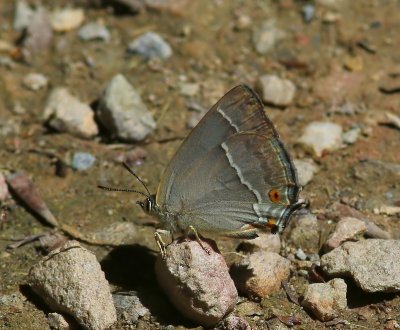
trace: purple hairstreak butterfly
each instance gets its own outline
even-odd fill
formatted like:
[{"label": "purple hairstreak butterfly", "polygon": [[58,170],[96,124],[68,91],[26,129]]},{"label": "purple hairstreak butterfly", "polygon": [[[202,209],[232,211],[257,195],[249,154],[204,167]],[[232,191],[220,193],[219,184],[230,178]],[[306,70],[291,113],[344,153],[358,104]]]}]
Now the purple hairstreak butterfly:
[{"label": "purple hairstreak butterfly", "polygon": [[157,215],[163,228],[171,233],[184,233],[193,230],[195,234],[210,232],[225,236],[250,239],[255,238],[260,230],[268,230],[281,233],[290,221],[291,216],[297,209],[305,207],[307,203],[298,198],[301,188],[298,181],[295,167],[272,122],[265,114],[262,102],[254,91],[246,85],[239,85],[228,92],[209,110],[184,141],[167,167],[159,184],[156,194],[152,195],[145,186],[147,193],[138,192],[146,196],[146,200],[137,203],[148,213]]}]

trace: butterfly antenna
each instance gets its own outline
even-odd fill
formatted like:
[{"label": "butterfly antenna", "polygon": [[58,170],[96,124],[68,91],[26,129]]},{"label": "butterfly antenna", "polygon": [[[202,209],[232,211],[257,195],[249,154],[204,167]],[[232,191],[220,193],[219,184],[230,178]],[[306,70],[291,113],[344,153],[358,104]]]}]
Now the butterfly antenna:
[{"label": "butterfly antenna", "polygon": [[125,162],[123,162],[123,166],[127,169],[129,173],[133,175],[143,186],[146,190],[148,194],[149,197],[151,194],[146,185],[143,181]]},{"label": "butterfly antenna", "polygon": [[147,195],[144,193],[143,192],[132,189],[115,188],[111,187],[104,186],[100,185],[98,185],[98,188],[109,191],[129,192],[132,192],[140,194],[146,197],[149,197],[149,195]]}]

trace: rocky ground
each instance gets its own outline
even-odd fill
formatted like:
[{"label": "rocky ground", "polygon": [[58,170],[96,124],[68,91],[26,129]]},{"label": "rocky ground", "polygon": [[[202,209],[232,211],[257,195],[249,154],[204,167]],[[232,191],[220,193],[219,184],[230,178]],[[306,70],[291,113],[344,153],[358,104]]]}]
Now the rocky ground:
[{"label": "rocky ground", "polygon": [[[89,329],[189,329],[209,327],[224,329],[311,329],[338,328],[400,329],[400,242],[400,127],[399,4],[395,1],[372,0],[260,1],[120,0],[28,1],[0,1],[0,329],[66,329],[80,326]],[[281,237],[267,234],[253,241],[216,238],[217,246],[209,240],[211,254],[206,254],[195,241],[169,245],[167,259],[161,261],[153,233],[157,223],[136,205],[137,195],[99,190],[97,185],[138,188],[137,182],[121,165],[126,161],[155,192],[162,172],[183,139],[208,108],[233,87],[243,82],[257,89],[265,105],[265,111],[274,122],[297,167],[303,189],[302,196],[310,201],[309,212],[299,212]],[[176,272],[176,264],[185,265],[186,272]]]}]

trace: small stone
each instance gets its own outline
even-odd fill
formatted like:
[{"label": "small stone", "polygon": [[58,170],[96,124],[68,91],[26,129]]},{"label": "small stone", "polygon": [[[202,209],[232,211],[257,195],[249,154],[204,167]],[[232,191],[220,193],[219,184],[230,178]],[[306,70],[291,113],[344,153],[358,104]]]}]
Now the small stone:
[{"label": "small stone", "polygon": [[144,0],[145,3],[147,8],[153,11],[164,14],[171,14],[175,16],[179,16],[180,17],[185,15],[188,11],[190,6],[193,5],[193,1],[189,0]]},{"label": "small stone", "polygon": [[290,105],[292,102],[295,94],[296,88],[294,84],[289,80],[280,78],[274,75],[262,75],[258,81],[257,88],[264,103],[269,104],[280,107],[284,107]]},{"label": "small stone", "polygon": [[8,186],[7,185],[5,177],[3,174],[3,173],[0,172],[0,202],[2,202],[6,200],[9,196]]},{"label": "small stone", "polygon": [[250,26],[251,28],[252,21],[251,17],[247,15],[239,15],[237,18],[236,25],[235,23],[235,28],[240,31],[245,30],[247,30]]},{"label": "small stone", "polygon": [[121,73],[112,78],[106,87],[99,103],[98,115],[101,122],[109,131],[113,135],[123,140],[130,141],[141,141],[156,128],[156,124],[151,114],[142,100],[139,94]]},{"label": "small stone", "polygon": [[400,240],[367,239],[362,241],[354,242],[346,242],[337,248],[326,254],[321,257],[321,267],[326,274],[332,276],[348,276],[352,277],[357,285],[366,292],[400,292],[400,264],[398,261],[400,254]]},{"label": "small stone", "polygon": [[195,83],[181,83],[180,86],[180,94],[184,96],[188,96],[191,97],[197,95],[198,95],[200,88],[199,84]]},{"label": "small stone", "polygon": [[147,60],[154,59],[165,59],[169,58],[172,54],[172,50],[170,46],[162,37],[157,34],[153,32],[147,32],[141,36],[133,41],[128,45],[128,52],[137,54]]},{"label": "small stone", "polygon": [[48,324],[51,330],[71,330],[70,326],[63,316],[61,314],[57,313],[49,313],[47,317],[48,317]]},{"label": "small stone", "polygon": [[383,205],[373,210],[375,214],[383,214],[391,216],[392,215],[400,214],[400,207],[398,206]]},{"label": "small stone", "polygon": [[300,248],[310,253],[316,253],[319,249],[320,232],[317,218],[311,212],[306,214],[295,214],[293,217],[293,227],[290,232],[289,238],[291,242],[296,248]]},{"label": "small stone", "polygon": [[307,4],[303,6],[302,9],[303,20],[307,23],[311,22],[312,18],[313,19],[315,12],[315,6],[311,4]]},{"label": "small stone", "polygon": [[29,5],[26,1],[20,0],[16,2],[15,11],[13,26],[16,31],[21,32],[29,25],[33,17],[35,12]]},{"label": "small stone", "polygon": [[296,252],[295,254],[296,258],[303,261],[307,259],[307,256],[303,250],[299,248]]},{"label": "small stone", "polygon": [[276,22],[272,19],[263,22],[259,28],[254,31],[252,39],[255,48],[258,53],[262,55],[266,54],[272,50],[278,42],[286,37],[286,33],[282,30],[276,27]]},{"label": "small stone", "polygon": [[222,323],[222,325],[215,329],[226,330],[252,330],[252,329],[248,322],[243,318],[233,315],[229,315]]},{"label": "small stone", "polygon": [[245,256],[240,262],[234,264],[231,268],[231,274],[239,291],[249,297],[259,297],[263,298],[278,292],[280,290],[282,281],[287,280],[290,274],[290,261],[284,258],[278,254],[273,252],[269,252],[259,251]]},{"label": "small stone", "polygon": [[48,82],[48,81],[47,77],[39,73],[31,73],[27,75],[26,75],[23,80],[23,85],[27,88],[33,91],[36,91],[47,86]]},{"label": "small stone", "polygon": [[72,163],[71,165],[73,169],[80,171],[83,171],[88,169],[94,165],[96,158],[92,155],[90,153],[82,152],[76,152],[73,156]]},{"label": "small stone", "polygon": [[78,32],[78,36],[83,40],[98,40],[109,41],[110,37],[110,33],[106,27],[104,25],[97,22],[90,22],[81,27]]},{"label": "small stone", "polygon": [[344,67],[350,71],[356,72],[358,71],[362,71],[363,69],[363,60],[361,56],[349,56],[345,58],[344,63]]},{"label": "small stone", "polygon": [[311,182],[314,176],[314,174],[318,172],[318,168],[315,164],[311,159],[303,159],[305,160],[298,159],[294,159],[293,161],[298,175],[298,179],[301,186],[304,186]]},{"label": "small stone", "polygon": [[249,240],[245,240],[241,242],[237,249],[239,251],[249,253],[253,253],[259,251],[267,251],[272,252],[279,253],[281,249],[281,241],[279,235],[265,232],[259,232],[257,238]]},{"label": "small stone", "polygon": [[71,315],[84,329],[101,330],[111,326],[117,320],[116,316],[116,312],[108,283],[102,270],[94,254],[80,246],[78,242],[74,241],[69,241],[62,247],[53,251],[40,262],[32,267],[28,275],[28,283],[35,293],[39,295],[52,310]]},{"label": "small stone", "polygon": [[50,46],[52,42],[53,38],[53,34],[48,13],[46,9],[39,7],[35,12],[26,30],[25,36],[23,42],[24,47],[32,54],[38,54],[47,50]]},{"label": "small stone", "polygon": [[52,128],[62,132],[66,132],[81,138],[89,138],[98,134],[98,128],[96,123],[94,120],[94,113],[90,107],[71,95],[67,89],[63,88],[56,88],[49,95],[44,112],[44,118]]},{"label": "small stone", "polygon": [[135,292],[131,291],[132,292],[121,292],[113,294],[113,298],[114,304],[116,308],[118,316],[118,319],[122,320],[124,323],[133,324],[140,318],[150,313],[149,309],[144,306]]},{"label": "small stone", "polygon": [[338,311],[343,310],[347,308],[347,300],[346,296],[347,292],[347,286],[343,279],[334,279],[326,283],[318,283],[310,284],[307,289],[302,304],[305,308],[309,309],[320,321],[328,321],[338,316]]},{"label": "small stone", "polygon": [[363,235],[367,230],[365,222],[356,218],[350,217],[345,217],[337,223],[336,227],[334,231],[327,240],[324,245],[324,251],[330,251],[336,248],[341,244],[346,241],[352,240],[356,240],[357,237]]},{"label": "small stone", "polygon": [[77,8],[75,9],[71,8],[66,8],[62,9],[58,9],[51,13],[51,24],[54,31],[59,32],[66,32],[78,28],[83,22],[85,18],[83,9]]},{"label": "small stone", "polygon": [[342,134],[342,141],[347,144],[350,145],[355,143],[360,135],[361,131],[361,128],[359,127],[354,127],[347,131]]},{"label": "small stone", "polygon": [[324,153],[329,151],[333,151],[337,149],[341,146],[342,138],[342,128],[340,125],[330,122],[313,122],[307,125],[302,136],[300,137],[299,142],[302,146],[308,150],[312,151],[317,157],[321,157]]},{"label": "small stone", "polygon": [[188,318],[204,326],[212,326],[219,322],[222,318],[234,309],[237,299],[237,292],[234,284],[229,275],[229,271],[224,259],[217,249],[216,244],[209,240],[201,242],[209,250],[209,254],[204,250],[196,240],[190,241],[174,242],[167,246],[165,261],[159,256],[156,262],[156,273],[158,281],[174,306],[184,315]]}]

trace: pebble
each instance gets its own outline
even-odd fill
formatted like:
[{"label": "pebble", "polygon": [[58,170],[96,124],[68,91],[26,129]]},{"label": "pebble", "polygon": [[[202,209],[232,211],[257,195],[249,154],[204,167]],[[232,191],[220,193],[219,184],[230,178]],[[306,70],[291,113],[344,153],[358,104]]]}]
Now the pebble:
[{"label": "pebble", "polygon": [[363,290],[370,293],[377,292],[396,292],[400,291],[400,264],[398,261],[400,254],[400,240],[367,239],[362,241],[354,242],[346,242],[337,248],[326,254],[321,257],[321,266],[324,272],[330,276],[348,276],[352,277],[357,285]]},{"label": "pebble", "polygon": [[114,304],[116,308],[119,320],[121,320],[125,323],[132,324],[132,325],[140,318],[150,313],[149,309],[143,305],[136,293],[132,291],[130,292],[121,292],[113,294],[113,298]]},{"label": "pebble", "polygon": [[84,152],[77,152],[75,153],[74,153],[71,165],[73,169],[80,171],[83,171],[88,169],[94,165],[96,159],[92,154]]},{"label": "pebble", "polygon": [[90,22],[81,27],[78,32],[78,36],[83,40],[101,40],[106,41],[106,42],[110,40],[110,33],[106,27],[104,25],[97,22]]},{"label": "pebble", "polygon": [[252,40],[255,48],[258,53],[262,55],[266,54],[272,50],[278,42],[286,37],[286,32],[276,27],[276,22],[272,18],[271,20],[267,20],[262,23],[260,27],[253,32]]},{"label": "pebble", "polygon": [[296,251],[295,255],[296,257],[296,258],[303,261],[307,259],[307,256],[305,252],[300,248]]},{"label": "pebble", "polygon": [[0,202],[2,202],[6,200],[9,196],[9,192],[5,177],[3,174],[3,173],[0,172]]},{"label": "pebble", "polygon": [[27,88],[33,91],[36,91],[43,88],[47,86],[48,82],[48,81],[47,77],[42,74],[38,73],[31,73],[27,75],[26,75],[23,80],[23,85]]},{"label": "pebble", "polygon": [[66,320],[61,314],[57,313],[49,313],[47,317],[48,319],[48,324],[51,330],[71,330],[71,328],[67,321]]},{"label": "pebble", "polygon": [[35,12],[28,26],[27,25],[25,36],[23,42],[24,47],[32,54],[38,54],[45,51],[49,48],[52,43],[53,39],[53,34],[50,21],[49,15],[46,9],[39,7]]},{"label": "pebble", "polygon": [[109,82],[104,91],[99,103],[98,116],[103,125],[108,129],[111,134],[123,140],[130,141],[141,141],[156,128],[156,124],[151,114],[142,100],[139,94],[134,88],[126,79],[122,74],[118,74]]},{"label": "pebble", "polygon": [[311,182],[314,176],[314,174],[318,172],[318,168],[316,164],[314,163],[312,159],[294,159],[293,161],[298,175],[298,179],[301,186],[304,186]]},{"label": "pebble", "polygon": [[57,32],[65,32],[76,29],[82,24],[85,18],[84,11],[79,8],[73,9],[75,8],[66,8],[62,9],[58,9],[52,12],[50,17],[53,30]]},{"label": "pebble", "polygon": [[303,20],[307,23],[312,22],[310,21],[314,18],[315,10],[315,6],[311,4],[307,4],[303,6],[302,9]]},{"label": "pebble", "polygon": [[342,141],[346,144],[350,145],[355,143],[358,139],[360,135],[361,131],[361,128],[359,127],[354,127],[347,131],[342,134]]},{"label": "pebble", "polygon": [[281,240],[279,235],[265,232],[259,232],[257,238],[249,240],[245,240],[241,242],[237,249],[237,251],[248,253],[253,253],[259,251],[268,251],[272,252],[279,253],[281,249]]},{"label": "pebble", "polygon": [[238,296],[236,288],[229,274],[228,268],[224,259],[217,249],[215,242],[210,240],[202,241],[202,244],[209,249],[209,254],[205,251],[196,240],[186,240],[179,242],[174,242],[167,246],[165,261],[159,255],[155,266],[157,278],[161,287],[167,295],[174,306],[184,315],[188,318],[204,326],[212,326],[218,323],[222,318],[233,310],[236,304]]},{"label": "pebble", "polygon": [[302,303],[303,307],[309,310],[321,321],[328,321],[338,316],[338,312],[347,308],[347,300],[346,296],[347,292],[347,286],[343,279],[334,279],[326,283],[314,283],[309,285],[305,293],[303,302]]},{"label": "pebble", "polygon": [[221,326],[220,326],[215,329],[228,330],[252,330],[251,326],[249,324],[244,318],[233,315],[229,315],[222,323]]},{"label": "pebble", "polygon": [[378,208],[374,208],[373,210],[374,214],[383,214],[391,216],[392,215],[400,214],[400,206],[383,205]]},{"label": "pebble", "polygon": [[280,78],[274,75],[264,75],[258,78],[257,88],[264,103],[269,104],[280,107],[284,107],[290,105],[293,100],[295,95],[296,89],[295,85],[289,80]]},{"label": "pebble", "polygon": [[280,290],[282,281],[287,280],[290,274],[290,261],[274,252],[268,252],[260,251],[247,255],[239,262],[234,264],[231,268],[231,274],[239,291],[243,294],[251,298],[256,297],[264,298],[268,296],[276,293]]},{"label": "pebble", "polygon": [[338,124],[330,122],[313,122],[305,127],[303,135],[299,138],[298,142],[306,149],[312,151],[315,156],[320,157],[326,152],[335,150],[341,147],[342,139],[342,127]]},{"label": "pebble", "polygon": [[318,222],[316,216],[310,213],[304,214],[295,214],[292,221],[293,225],[289,235],[289,239],[296,248],[300,248],[304,250],[309,253],[315,253],[319,251],[320,232]]},{"label": "pebble", "polygon": [[336,248],[344,242],[349,240],[353,241],[357,239],[357,237],[361,236],[367,231],[367,227],[364,221],[351,217],[345,217],[338,222],[334,231],[327,240],[324,244],[324,251],[330,251]]},{"label": "pebble", "polygon": [[170,46],[162,37],[157,34],[153,32],[147,32],[133,41],[128,45],[128,52],[137,54],[147,60],[154,59],[165,59],[169,58],[172,54],[172,50]]},{"label": "pebble", "polygon": [[23,0],[20,0],[16,2],[14,19],[13,23],[13,27],[15,31],[22,32],[29,25],[34,15],[35,11],[31,8],[27,2]]},{"label": "pebble", "polygon": [[84,329],[97,330],[105,329],[111,326],[117,319],[112,297],[108,283],[98,261],[93,253],[82,247],[75,241],[69,241],[62,247],[52,252],[41,261],[30,269],[28,276],[28,283],[35,293],[39,295],[52,310],[71,315]]},{"label": "pebble", "polygon": [[200,89],[200,85],[196,83],[181,83],[180,86],[180,94],[184,96],[187,96],[192,97],[199,94]]},{"label": "pebble", "polygon": [[346,56],[344,60],[344,66],[347,70],[355,72],[362,71],[363,69],[363,60],[361,56]]},{"label": "pebble", "polygon": [[88,104],[83,103],[75,97],[71,95],[67,89],[60,87],[53,89],[48,98],[44,112],[44,118],[52,128],[62,132],[66,132],[72,135],[83,138],[90,138],[98,134],[98,128],[94,118],[94,113]]}]

